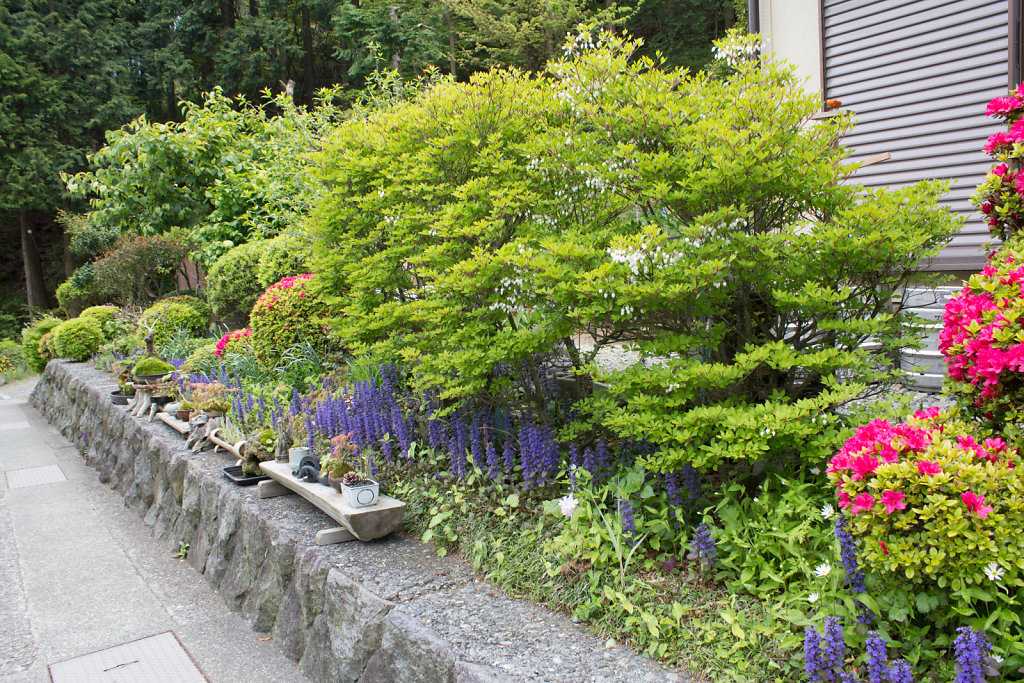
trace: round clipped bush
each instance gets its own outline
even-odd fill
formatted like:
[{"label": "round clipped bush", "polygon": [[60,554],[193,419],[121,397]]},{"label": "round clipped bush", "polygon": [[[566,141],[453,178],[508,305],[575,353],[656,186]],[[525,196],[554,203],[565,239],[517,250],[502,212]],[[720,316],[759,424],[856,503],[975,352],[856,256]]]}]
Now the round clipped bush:
[{"label": "round clipped bush", "polygon": [[151,329],[153,338],[156,345],[162,345],[181,330],[185,330],[193,336],[198,336],[209,326],[209,317],[205,316],[191,304],[177,301],[162,301],[156,303],[144,312],[139,322],[139,326],[147,334]]},{"label": "round clipped bush", "polygon": [[988,575],[999,575],[1004,585],[1020,585],[1024,570],[1019,560],[1024,554],[1024,472],[1018,451],[1000,437],[932,408],[915,414],[901,425],[878,419],[858,429],[829,463],[829,477],[836,486],[839,507],[845,510],[850,531],[862,540],[862,559],[880,576],[890,577],[892,581],[955,590],[991,583]]},{"label": "round clipped bush", "polygon": [[208,325],[211,318],[211,306],[206,300],[198,296],[190,294],[175,293],[158,299],[154,304],[165,303],[176,303],[188,305],[196,311],[206,320]]},{"label": "round clipped bush", "polygon": [[50,334],[53,339],[53,346],[57,356],[76,361],[82,361],[86,360],[96,353],[104,340],[103,332],[99,322],[92,317],[81,317],[62,322]]},{"label": "round clipped bush", "polygon": [[55,317],[46,316],[34,322],[22,331],[23,350],[25,359],[28,366],[33,372],[42,372],[46,364],[53,356],[47,354],[41,348],[41,342],[43,337],[51,332],[61,321]]},{"label": "round clipped bush", "polygon": [[211,267],[206,277],[207,293],[213,312],[219,320],[233,326],[245,325],[248,313],[264,289],[257,278],[257,268],[260,258],[260,253],[265,241],[261,240],[240,245],[223,254]]},{"label": "round clipped bush", "polygon": [[321,298],[314,275],[308,273],[283,279],[270,287],[260,296],[250,314],[251,344],[257,357],[264,363],[271,364],[278,362],[283,351],[301,342],[308,342],[319,350],[326,350],[327,340],[321,319],[326,312],[326,305]]},{"label": "round clipped bush", "polygon": [[238,353],[250,347],[251,328],[244,328],[231,331],[222,336],[216,345],[215,350],[216,357],[223,357],[227,354],[232,353]]},{"label": "round clipped bush", "polygon": [[167,362],[161,359],[153,357],[149,357],[141,360],[134,366],[132,371],[135,376],[156,375],[162,375],[170,373],[174,371],[174,366]]},{"label": "round clipped bush", "polygon": [[217,348],[217,343],[213,342],[208,342],[197,348],[185,361],[181,367],[181,371],[188,374],[209,373],[216,369],[218,365],[218,359],[216,354]]},{"label": "round clipped bush", "polygon": [[104,335],[105,341],[111,341],[117,328],[117,316],[119,309],[113,305],[100,305],[89,307],[82,311],[79,317],[94,319],[99,324]]},{"label": "round clipped bush", "polygon": [[257,276],[260,284],[263,289],[285,278],[301,274],[309,271],[309,242],[301,236],[293,233],[285,233],[264,242],[260,253],[257,270]]},{"label": "round clipped bush", "polygon": [[94,264],[90,262],[84,264],[76,269],[67,280],[58,286],[55,293],[60,308],[69,316],[79,315],[84,308],[110,300],[111,294],[96,277]]},{"label": "round clipped bush", "polygon": [[995,253],[982,271],[971,276],[964,288],[947,303],[944,314],[939,349],[946,357],[948,364],[947,391],[962,398],[962,403],[1000,421],[1019,422],[1024,416],[1020,412],[1024,403],[1024,306],[1021,285],[1024,281],[1024,248],[1009,246]]}]

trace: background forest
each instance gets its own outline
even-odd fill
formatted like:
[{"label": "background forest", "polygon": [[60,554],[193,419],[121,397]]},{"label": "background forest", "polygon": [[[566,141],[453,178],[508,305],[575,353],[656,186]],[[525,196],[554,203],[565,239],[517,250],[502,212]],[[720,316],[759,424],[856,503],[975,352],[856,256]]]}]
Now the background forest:
[{"label": "background forest", "polygon": [[184,116],[182,101],[200,102],[202,93],[218,88],[258,104],[289,89],[297,106],[312,104],[316,90],[332,85],[342,107],[356,99],[371,73],[394,69],[401,78],[417,78],[430,68],[464,81],[473,73],[501,65],[535,72],[559,52],[566,32],[578,23],[601,16],[612,26],[644,39],[644,51],[652,56],[659,51],[665,65],[698,68],[710,61],[712,40],[736,24],[745,24],[746,3],[733,0],[598,0],[434,0],[345,1],[339,0],[97,0],[75,1],[0,0],[0,219],[0,338],[14,337],[31,308],[48,308],[54,304],[53,290],[79,266],[67,228],[56,219],[61,211],[71,214],[84,208],[82,198],[70,196],[59,176],[85,170],[88,156],[105,145],[107,133],[142,115],[150,122],[180,121]]}]

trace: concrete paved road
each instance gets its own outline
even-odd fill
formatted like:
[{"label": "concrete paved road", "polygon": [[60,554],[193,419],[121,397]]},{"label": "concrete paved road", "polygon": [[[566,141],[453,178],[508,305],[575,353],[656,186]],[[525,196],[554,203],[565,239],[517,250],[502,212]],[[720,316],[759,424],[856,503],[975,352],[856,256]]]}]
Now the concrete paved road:
[{"label": "concrete paved road", "polygon": [[[33,382],[0,387],[0,681],[49,681],[48,665],[163,632],[172,630],[211,682],[305,681],[294,662],[285,658],[267,636],[252,632],[243,618],[231,612],[196,572],[155,542],[138,516],[124,508],[119,495],[98,481],[96,471],[86,466],[76,450],[25,401]],[[32,474],[65,476],[66,480],[14,488],[19,479]],[[27,470],[14,476],[8,489],[8,473]]]}]

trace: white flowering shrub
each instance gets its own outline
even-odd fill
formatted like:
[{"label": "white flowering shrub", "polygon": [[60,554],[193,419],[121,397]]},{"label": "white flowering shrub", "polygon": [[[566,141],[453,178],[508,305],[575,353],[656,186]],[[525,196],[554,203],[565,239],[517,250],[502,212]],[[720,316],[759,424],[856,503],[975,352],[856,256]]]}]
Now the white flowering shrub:
[{"label": "white flowering shrub", "polygon": [[[817,105],[786,67],[742,59],[729,79],[659,70],[646,58],[634,58],[637,42],[591,31],[541,78],[496,71],[463,84],[440,83],[418,99],[343,125],[326,155],[325,179],[333,189],[316,218],[318,264],[331,289],[350,288],[333,306],[350,346],[408,360],[414,383],[452,400],[473,396],[499,405],[513,393],[504,370],[510,367],[535,376],[537,358],[560,355],[577,378],[581,424],[657,446],[647,463],[660,471],[721,463],[806,457],[821,462],[842,442],[834,408],[893,378],[890,355],[913,339],[908,317],[891,300],[922,259],[936,252],[958,226],[955,218],[935,204],[944,188],[935,183],[869,193],[843,181],[846,171],[836,141],[849,122],[844,116],[811,124]],[[597,349],[624,342],[644,361],[626,370],[608,371],[592,363]],[[604,381],[608,390],[591,395],[590,377]],[[544,402],[540,390],[527,401]]]}]

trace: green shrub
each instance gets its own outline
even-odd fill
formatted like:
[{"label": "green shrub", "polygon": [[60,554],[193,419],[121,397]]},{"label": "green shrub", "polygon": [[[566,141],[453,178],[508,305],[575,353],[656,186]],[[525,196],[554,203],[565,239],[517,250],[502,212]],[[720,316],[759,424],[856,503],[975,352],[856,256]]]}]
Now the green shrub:
[{"label": "green shrub", "polygon": [[65,321],[55,327],[50,334],[53,339],[53,346],[57,356],[77,361],[86,360],[97,352],[104,340],[102,328],[96,319],[89,317],[81,317]]},{"label": "green shrub", "polygon": [[[770,60],[741,65],[727,81],[656,68],[648,58],[632,59],[636,43],[604,34],[591,51],[573,43],[569,60],[552,64],[545,79],[494,72],[460,83],[440,83],[420,98],[342,125],[325,154],[324,180],[333,188],[312,216],[317,272],[324,284],[342,341],[384,357],[408,359],[414,388],[435,390],[450,402],[483,395],[492,403],[513,400],[505,367],[523,367],[537,377],[536,357],[559,354],[585,396],[595,378],[608,386],[579,407],[591,426],[658,447],[646,463],[659,472],[729,462],[826,460],[841,442],[842,430],[817,426],[822,417],[872,387],[894,382],[891,354],[921,337],[909,313],[890,304],[903,285],[955,233],[959,220],[937,204],[946,187],[936,182],[870,192],[845,182],[844,150],[835,144],[852,122],[845,116],[815,122],[821,101],[802,92],[793,71]],[[645,362],[613,371],[592,364],[598,350],[624,342]],[[545,401],[540,381],[524,389],[535,406]],[[583,350],[572,340],[585,330],[595,345]]]},{"label": "green shrub", "polygon": [[144,312],[139,321],[139,327],[145,335],[151,334],[155,344],[159,346],[165,344],[183,330],[191,336],[198,336],[206,330],[209,324],[209,319],[191,305],[174,301],[167,301],[154,304]]},{"label": "green shrub", "polygon": [[153,357],[149,357],[141,360],[135,364],[132,371],[134,376],[166,374],[174,371],[173,365],[161,359]]},{"label": "green shrub", "polygon": [[310,272],[310,248],[309,241],[300,235],[289,232],[264,241],[260,253],[257,270],[257,275],[260,285],[264,289],[284,278]]},{"label": "green shrub", "polygon": [[16,341],[10,340],[0,340],[0,359],[7,359],[15,369],[26,368],[27,366],[22,345]]},{"label": "green shrub", "polygon": [[209,341],[195,349],[187,358],[181,368],[184,373],[211,373],[218,365],[218,358],[216,354],[217,346],[217,342]]},{"label": "green shrub", "polygon": [[322,319],[328,310],[320,295],[316,279],[310,273],[284,279],[268,288],[259,298],[253,308],[250,318],[251,333],[249,339],[257,358],[266,365],[275,365],[286,350],[301,343],[307,342],[320,352],[329,346],[328,336],[324,332]]},{"label": "green shrub", "polygon": [[261,287],[257,274],[257,268],[265,241],[259,240],[235,247],[217,259],[211,267],[206,277],[207,293],[214,315],[221,321],[232,327],[243,327],[248,320],[248,315],[257,299],[266,287]]},{"label": "green shrub", "polygon": [[94,264],[90,262],[78,267],[67,280],[56,288],[56,297],[61,310],[70,317],[78,316],[85,308],[101,304],[110,299],[110,294],[97,278]]},{"label": "green shrub", "polygon": [[51,332],[61,321],[56,318],[48,316],[39,319],[31,324],[22,331],[23,351],[26,362],[31,370],[37,373],[42,372],[46,364],[53,356],[48,354],[41,349],[41,342],[43,337]]},{"label": "green shrub", "polygon": [[110,305],[99,305],[89,307],[82,311],[79,317],[85,317],[94,319],[98,322],[103,332],[105,341],[112,341],[115,335],[127,329],[127,325],[121,322],[118,317],[119,310],[116,306]]},{"label": "green shrub", "polygon": [[180,303],[192,307],[206,322],[207,326],[211,319],[211,307],[207,300],[194,294],[182,293],[178,292],[169,295],[157,300],[154,305],[165,302],[170,303]]},{"label": "green shrub", "polygon": [[127,236],[122,238],[115,247],[94,263],[93,267],[98,289],[109,294],[108,300],[118,304],[142,306],[147,305],[163,294],[174,289],[178,268],[188,252],[188,246],[181,233],[169,235],[145,236]]},{"label": "green shrub", "polygon": [[0,312],[0,340],[15,340],[19,337],[22,326],[18,316],[7,313]]}]

